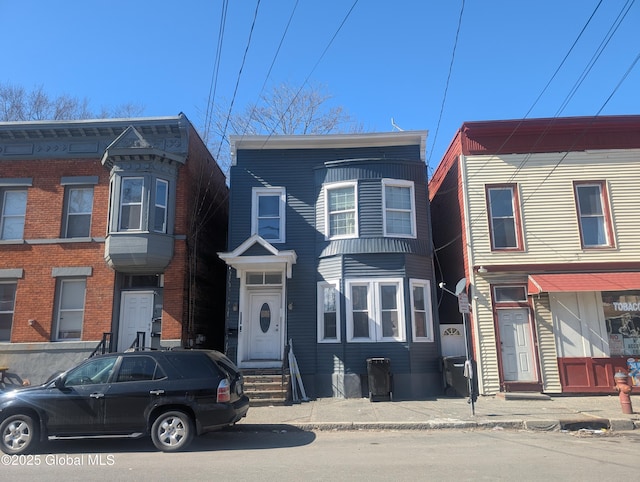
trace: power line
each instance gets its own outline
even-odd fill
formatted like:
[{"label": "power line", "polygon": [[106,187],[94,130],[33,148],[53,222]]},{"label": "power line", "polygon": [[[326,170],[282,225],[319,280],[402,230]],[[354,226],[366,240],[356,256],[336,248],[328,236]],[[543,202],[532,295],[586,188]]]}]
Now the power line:
[{"label": "power line", "polygon": [[222,144],[226,138],[226,132],[228,127],[229,121],[235,100],[246,59],[247,55],[251,42],[252,36],[256,22],[259,8],[261,0],[258,0],[256,6],[253,19],[251,26],[247,43],[243,56],[242,62],[239,70],[235,86],[225,123],[222,133],[222,138],[216,155],[216,159],[219,155]]},{"label": "power line", "polygon": [[432,147],[428,157],[427,158],[427,168],[429,168],[430,161],[438,134],[446,100],[456,52],[461,27],[465,4],[465,0],[462,0],[455,39],[447,78],[440,111],[435,134],[432,143]]},{"label": "power line", "polygon": [[228,7],[228,0],[224,0],[222,4],[222,10],[220,20],[219,30],[216,50],[216,54],[211,81],[205,116],[205,120],[203,140],[206,144],[208,141],[211,120],[217,87],[218,76],[219,72],[222,50],[224,34],[226,23],[226,18]]},{"label": "power line", "polygon": [[323,59],[328,50],[346,22],[359,0],[355,0],[330,40],[311,70],[305,79],[285,110],[282,114],[265,140],[262,147],[264,147],[268,141],[273,135],[275,132],[276,127],[282,120],[297,98],[309,79]]}]

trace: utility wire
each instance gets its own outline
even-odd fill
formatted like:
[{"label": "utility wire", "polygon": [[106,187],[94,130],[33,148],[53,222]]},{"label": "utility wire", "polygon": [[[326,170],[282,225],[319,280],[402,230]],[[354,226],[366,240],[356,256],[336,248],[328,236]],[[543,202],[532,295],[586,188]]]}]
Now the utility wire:
[{"label": "utility wire", "polygon": [[228,5],[228,0],[224,0],[222,4],[222,10],[221,14],[215,60],[212,75],[209,92],[205,117],[203,141],[207,144],[210,131],[210,124],[215,100],[222,50]]},{"label": "utility wire", "polygon": [[346,22],[359,0],[355,0],[343,19],[336,31],[331,38],[320,56],[294,96],[285,110],[282,114],[265,140],[262,146],[263,149],[269,139],[274,135],[276,127],[282,120],[289,110],[312,75],[323,59],[328,50]]},{"label": "utility wire", "polygon": [[465,0],[462,0],[458,23],[449,69],[439,115],[435,134],[432,143],[431,151],[427,157],[427,169],[429,170],[430,161],[438,134],[442,118],[447,96],[449,86],[456,53],[459,36],[461,27],[465,4]]}]

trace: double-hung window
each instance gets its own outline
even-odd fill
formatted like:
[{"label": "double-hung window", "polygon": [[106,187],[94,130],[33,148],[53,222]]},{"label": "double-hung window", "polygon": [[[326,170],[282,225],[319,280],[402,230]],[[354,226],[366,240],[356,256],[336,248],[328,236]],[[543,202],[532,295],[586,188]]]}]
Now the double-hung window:
[{"label": "double-hung window", "polygon": [[0,342],[6,342],[10,341],[13,320],[15,301],[16,288],[17,284],[13,281],[8,283],[0,283]]},{"label": "double-hung window", "polygon": [[55,340],[80,340],[82,332],[85,303],[86,279],[71,279],[61,278],[58,282],[58,299],[57,326]]},{"label": "double-hung window", "polygon": [[18,240],[23,238],[24,234],[24,230],[27,200],[27,189],[7,189],[0,191],[2,194],[1,204],[0,231],[0,240]]},{"label": "double-hung window", "polygon": [[491,242],[493,250],[518,250],[522,249],[522,245],[518,212],[518,207],[517,190],[515,185],[503,185],[501,186],[487,186],[487,200],[490,223]]},{"label": "double-hung window", "polygon": [[357,185],[354,181],[347,183],[339,183],[325,186],[326,199],[325,208],[326,230],[325,234],[327,239],[340,238],[349,238],[358,236],[357,197]]},{"label": "double-hung window", "polygon": [[409,181],[385,179],[382,181],[383,189],[383,196],[384,236],[415,238],[416,234],[414,187],[413,182]]},{"label": "double-hung window", "polygon": [[325,281],[318,283],[318,289],[317,294],[318,298],[318,343],[334,343],[340,341],[340,295],[338,286],[338,282]]},{"label": "double-hung window", "polygon": [[583,183],[575,183],[574,185],[578,216],[582,246],[584,248],[611,247],[612,243],[611,225],[605,195],[605,186],[604,182],[587,182]]},{"label": "double-hung window", "polygon": [[169,183],[165,180],[161,179],[156,179],[155,184],[155,199],[154,222],[154,232],[165,233],[167,232],[167,217],[168,195],[168,187]]},{"label": "double-hung window", "polygon": [[347,301],[347,337],[349,342],[372,342],[405,341],[404,316],[404,302],[403,285],[401,279],[377,279],[375,280],[349,280],[345,282]]},{"label": "double-hung window", "polygon": [[285,242],[285,217],[286,195],[285,187],[278,187],[268,188],[264,187],[262,188],[253,188],[252,193],[252,234],[257,234],[267,241],[274,243],[281,243]]},{"label": "double-hung window", "polygon": [[89,237],[90,233],[94,191],[93,187],[67,186],[65,194],[66,196],[65,202],[66,206],[64,223],[63,228],[63,237],[68,238],[85,237]]},{"label": "double-hung window", "polygon": [[142,230],[142,225],[143,204],[144,186],[144,177],[124,177],[121,182],[120,210],[119,223],[119,231],[123,231]]},{"label": "double-hung window", "polygon": [[410,279],[411,299],[411,311],[413,331],[413,340],[417,342],[429,342],[433,341],[433,324],[431,312],[431,301],[430,282],[427,280]]}]

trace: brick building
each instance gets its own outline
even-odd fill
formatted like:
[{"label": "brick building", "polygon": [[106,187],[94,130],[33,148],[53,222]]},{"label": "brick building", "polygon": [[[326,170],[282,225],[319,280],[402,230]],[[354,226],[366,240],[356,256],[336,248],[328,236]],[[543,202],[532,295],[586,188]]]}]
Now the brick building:
[{"label": "brick building", "polygon": [[0,123],[0,365],[9,367],[9,373],[36,383],[92,353],[105,335],[115,349],[126,349],[135,341],[151,347],[180,345],[222,348],[224,336],[225,265],[214,254],[226,247],[228,189],[225,177],[188,119],[183,116],[131,119]]}]

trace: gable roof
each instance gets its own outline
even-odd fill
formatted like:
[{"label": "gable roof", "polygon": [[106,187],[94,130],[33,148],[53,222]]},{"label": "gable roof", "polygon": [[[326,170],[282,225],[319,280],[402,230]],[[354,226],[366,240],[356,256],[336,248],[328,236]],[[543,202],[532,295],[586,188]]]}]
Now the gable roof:
[{"label": "gable roof", "polygon": [[[246,269],[256,269],[285,268],[288,278],[291,278],[291,274],[292,265],[296,263],[297,259],[297,254],[292,250],[284,250],[280,251],[258,234],[255,234],[247,239],[234,250],[230,252],[219,252],[218,256],[230,266],[237,270],[237,276],[240,277],[242,271]],[[267,253],[266,255],[255,256],[246,254],[254,245],[258,245],[265,249]]]}]

